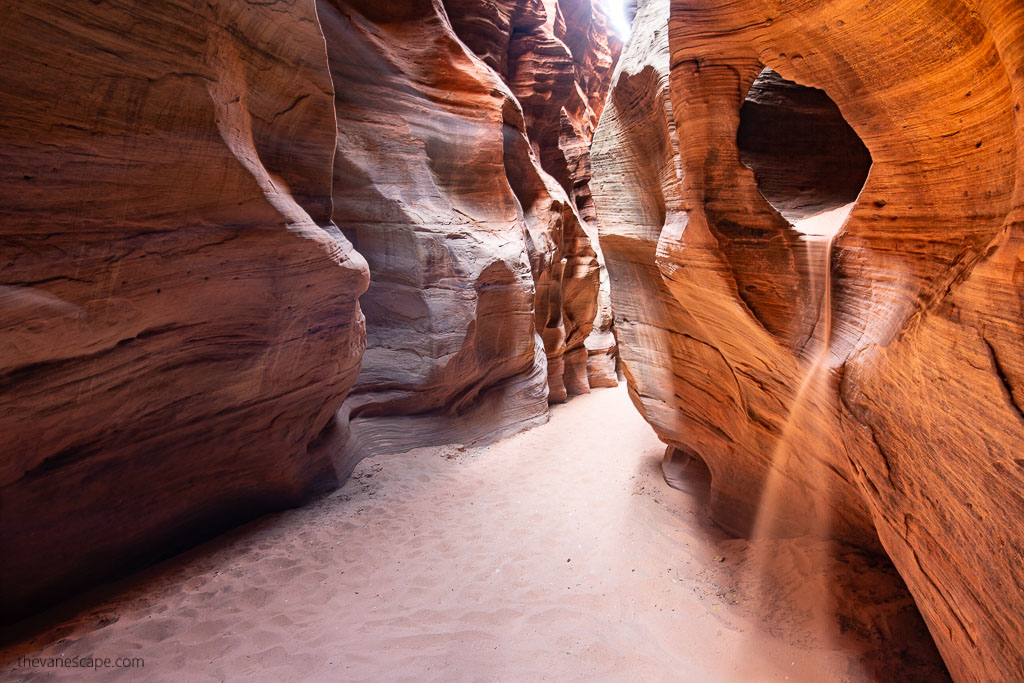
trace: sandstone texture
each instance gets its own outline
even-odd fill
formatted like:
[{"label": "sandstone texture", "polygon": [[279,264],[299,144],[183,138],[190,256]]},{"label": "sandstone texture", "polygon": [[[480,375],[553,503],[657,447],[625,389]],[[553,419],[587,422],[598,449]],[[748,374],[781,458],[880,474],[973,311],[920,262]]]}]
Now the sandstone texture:
[{"label": "sandstone texture", "polygon": [[0,474],[0,583],[5,613],[93,580],[107,570],[167,553],[177,541],[209,533],[270,508],[297,502],[313,491],[338,484],[332,457],[309,446],[330,419],[357,375],[363,344],[363,321],[356,299],[367,287],[368,267],[330,219],[335,110],[326,54],[311,0],[282,6],[174,1],[155,3],[11,2],[3,9],[0,144],[0,273],[0,433],[4,434]]},{"label": "sandstone texture", "polygon": [[0,433],[4,434],[0,467],[0,603],[8,618],[108,575],[145,563],[267,510],[293,504],[340,483],[360,456],[435,442],[488,440],[545,420],[548,400],[588,390],[586,341],[597,313],[601,266],[589,191],[589,145],[620,46],[599,9],[585,0],[450,3],[455,25],[440,2],[297,0],[285,3],[167,2],[16,0],[1,10],[0,168]]},{"label": "sandstone texture", "polygon": [[611,296],[610,281],[603,256],[599,251],[598,257],[601,267],[597,303],[598,307],[594,320],[592,331],[585,341],[585,347],[587,351],[587,374],[589,387],[618,387],[617,368],[617,347],[613,330],[613,316],[611,306]]},{"label": "sandstone texture", "polygon": [[597,312],[601,269],[589,182],[589,146],[620,45],[610,33],[603,13],[584,0],[571,2],[449,0],[443,5],[425,0],[390,5],[322,0],[317,6],[327,43],[336,95],[338,138],[334,178],[334,220],[370,264],[371,284],[361,303],[367,319],[367,348],[360,377],[338,415],[332,442],[347,463],[373,452],[395,452],[433,443],[484,443],[547,419],[547,403],[589,390],[586,341]]},{"label": "sandstone texture", "polygon": [[[908,585],[954,678],[964,681],[1024,679],[1024,459],[1024,377],[1022,292],[1024,267],[1024,5],[997,0],[866,3],[848,2],[650,0],[641,4],[593,145],[593,190],[609,274],[619,352],[634,403],[664,441],[707,462],[712,474],[711,514],[727,529],[753,536],[821,536],[885,550]],[[769,130],[802,116],[804,137],[771,139]],[[866,148],[870,161],[834,116],[836,109]],[[804,230],[800,219],[818,220],[817,230]]]}]

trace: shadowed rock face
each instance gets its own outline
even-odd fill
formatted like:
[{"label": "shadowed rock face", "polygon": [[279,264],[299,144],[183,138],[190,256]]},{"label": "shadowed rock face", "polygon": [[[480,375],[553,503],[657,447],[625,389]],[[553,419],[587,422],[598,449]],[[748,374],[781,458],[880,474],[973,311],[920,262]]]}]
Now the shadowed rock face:
[{"label": "shadowed rock face", "polygon": [[[163,554],[266,510],[296,503],[339,483],[361,455],[435,442],[487,440],[545,419],[549,376],[554,399],[587,389],[585,341],[598,308],[600,256],[591,227],[588,148],[619,45],[609,36],[603,14],[585,2],[462,2],[457,34],[441,3],[304,0],[283,4],[159,2],[147,7],[125,1],[8,2],[0,32],[4,71],[0,93],[0,175],[0,433],[4,434],[0,476],[0,603],[6,615]],[[533,102],[526,117],[518,97]]]},{"label": "shadowed rock face", "polygon": [[4,452],[0,462],[0,588],[5,615],[137,561],[165,554],[181,539],[207,535],[243,518],[301,500],[339,480],[329,453],[309,448],[356,378],[363,345],[363,321],[356,299],[367,285],[367,266],[331,220],[331,178],[335,141],[332,87],[312,1],[279,7],[221,2],[8,2],[0,35],[3,64],[0,185],[0,426]]},{"label": "shadowed rock face", "polygon": [[589,196],[589,143],[619,46],[609,35],[603,15],[586,4],[575,10],[593,18],[574,33],[566,30],[561,3],[452,1],[443,6],[424,0],[392,7],[373,2],[319,2],[317,8],[327,41],[336,96],[338,140],[334,179],[334,220],[371,264],[371,286],[360,302],[367,316],[367,349],[360,378],[339,414],[332,442],[348,463],[372,452],[403,450],[432,443],[488,441],[546,419],[547,403],[589,390],[584,342],[592,329],[597,308],[600,263]]},{"label": "shadowed rock face", "polygon": [[741,162],[753,171],[762,196],[788,220],[795,221],[854,202],[865,183],[871,164],[870,154],[854,130],[849,126],[836,106],[823,91],[787,81],[769,69],[765,69],[755,80],[740,109],[740,122],[737,133],[737,144]]},{"label": "shadowed rock face", "polygon": [[[898,3],[701,2],[652,0],[641,7],[593,146],[594,192],[612,287],[619,350],[634,402],[666,442],[706,460],[713,476],[711,511],[720,524],[745,534],[829,536],[886,551],[908,585],[953,676],[960,680],[1015,680],[1024,677],[1024,532],[1020,446],[1024,441],[1024,362],[1019,352],[1024,326],[1019,292],[1024,281],[1024,158],[1021,110],[1024,88],[1024,6],[998,0]],[[769,104],[753,84],[766,67],[785,80],[824,92],[870,152],[871,172],[834,244],[799,233],[764,197],[800,186],[799,174],[781,172],[787,161],[771,140],[757,139],[762,126],[740,128],[745,97]],[[853,158],[836,171],[845,179],[858,162]],[[845,183],[842,195],[856,197],[857,183]]]}]

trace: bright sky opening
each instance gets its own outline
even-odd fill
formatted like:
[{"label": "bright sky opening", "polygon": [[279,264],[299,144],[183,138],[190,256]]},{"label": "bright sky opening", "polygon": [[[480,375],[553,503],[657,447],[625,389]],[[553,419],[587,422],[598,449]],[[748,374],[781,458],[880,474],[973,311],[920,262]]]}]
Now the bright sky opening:
[{"label": "bright sky opening", "polygon": [[612,27],[620,37],[625,38],[629,36],[630,30],[630,23],[626,11],[626,0],[603,0],[603,4],[610,21]]}]

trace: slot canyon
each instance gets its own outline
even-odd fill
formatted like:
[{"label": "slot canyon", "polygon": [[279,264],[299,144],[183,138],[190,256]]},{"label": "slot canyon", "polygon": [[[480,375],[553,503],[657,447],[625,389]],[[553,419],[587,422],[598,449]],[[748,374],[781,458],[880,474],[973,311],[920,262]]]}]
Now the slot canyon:
[{"label": "slot canyon", "polygon": [[9,680],[305,680],[1024,681],[1024,3],[1014,0],[6,0],[0,11],[0,608],[0,669]]}]

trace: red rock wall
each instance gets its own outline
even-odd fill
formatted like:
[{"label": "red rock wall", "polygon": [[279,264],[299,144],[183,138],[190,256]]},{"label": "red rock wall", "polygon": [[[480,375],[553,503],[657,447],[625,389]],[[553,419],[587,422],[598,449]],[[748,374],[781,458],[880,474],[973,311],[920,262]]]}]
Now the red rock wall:
[{"label": "red rock wall", "polygon": [[0,433],[4,434],[0,492],[0,586],[5,610],[48,599],[119,566],[164,554],[179,539],[205,535],[260,511],[299,501],[312,491],[338,483],[330,455],[308,448],[357,377],[364,325],[355,299],[367,287],[367,266],[330,220],[334,114],[329,73],[312,1],[280,9],[223,2],[158,4],[69,2],[15,2],[4,9],[0,137],[0,248],[3,285],[0,289]]},{"label": "red rock wall", "polygon": [[[1021,360],[1024,221],[1024,6],[998,0],[870,3],[652,0],[641,7],[593,145],[594,193],[612,286],[616,334],[633,401],[665,441],[706,460],[713,474],[712,513],[722,525],[747,535],[825,535],[885,549],[907,583],[951,672],[959,681],[1024,679],[1024,501],[1019,494],[1024,484],[1024,365]],[[825,91],[867,147],[873,162],[865,187],[831,249],[800,234],[763,198],[736,145],[741,107],[755,79],[766,66],[795,83]]]},{"label": "red rock wall", "polygon": [[[8,616],[256,515],[337,485],[361,455],[440,441],[489,439],[546,419],[548,365],[584,343],[597,307],[598,263],[593,230],[585,225],[586,151],[616,52],[601,15],[585,3],[571,3],[582,30],[567,31],[558,3],[498,3],[499,13],[530,13],[526,34],[502,24],[477,36],[467,23],[457,33],[439,2],[392,3],[299,0],[285,4],[163,2],[14,0],[0,12],[0,111],[0,270],[0,428],[3,456],[0,460],[0,603]],[[525,62],[517,93],[527,97],[543,86],[559,127],[557,140],[533,141],[519,101],[507,83],[507,65]],[[541,167],[540,158],[572,157],[560,183]],[[495,4],[468,1],[459,16],[486,18]],[[563,374],[551,377],[557,399]]]}]

